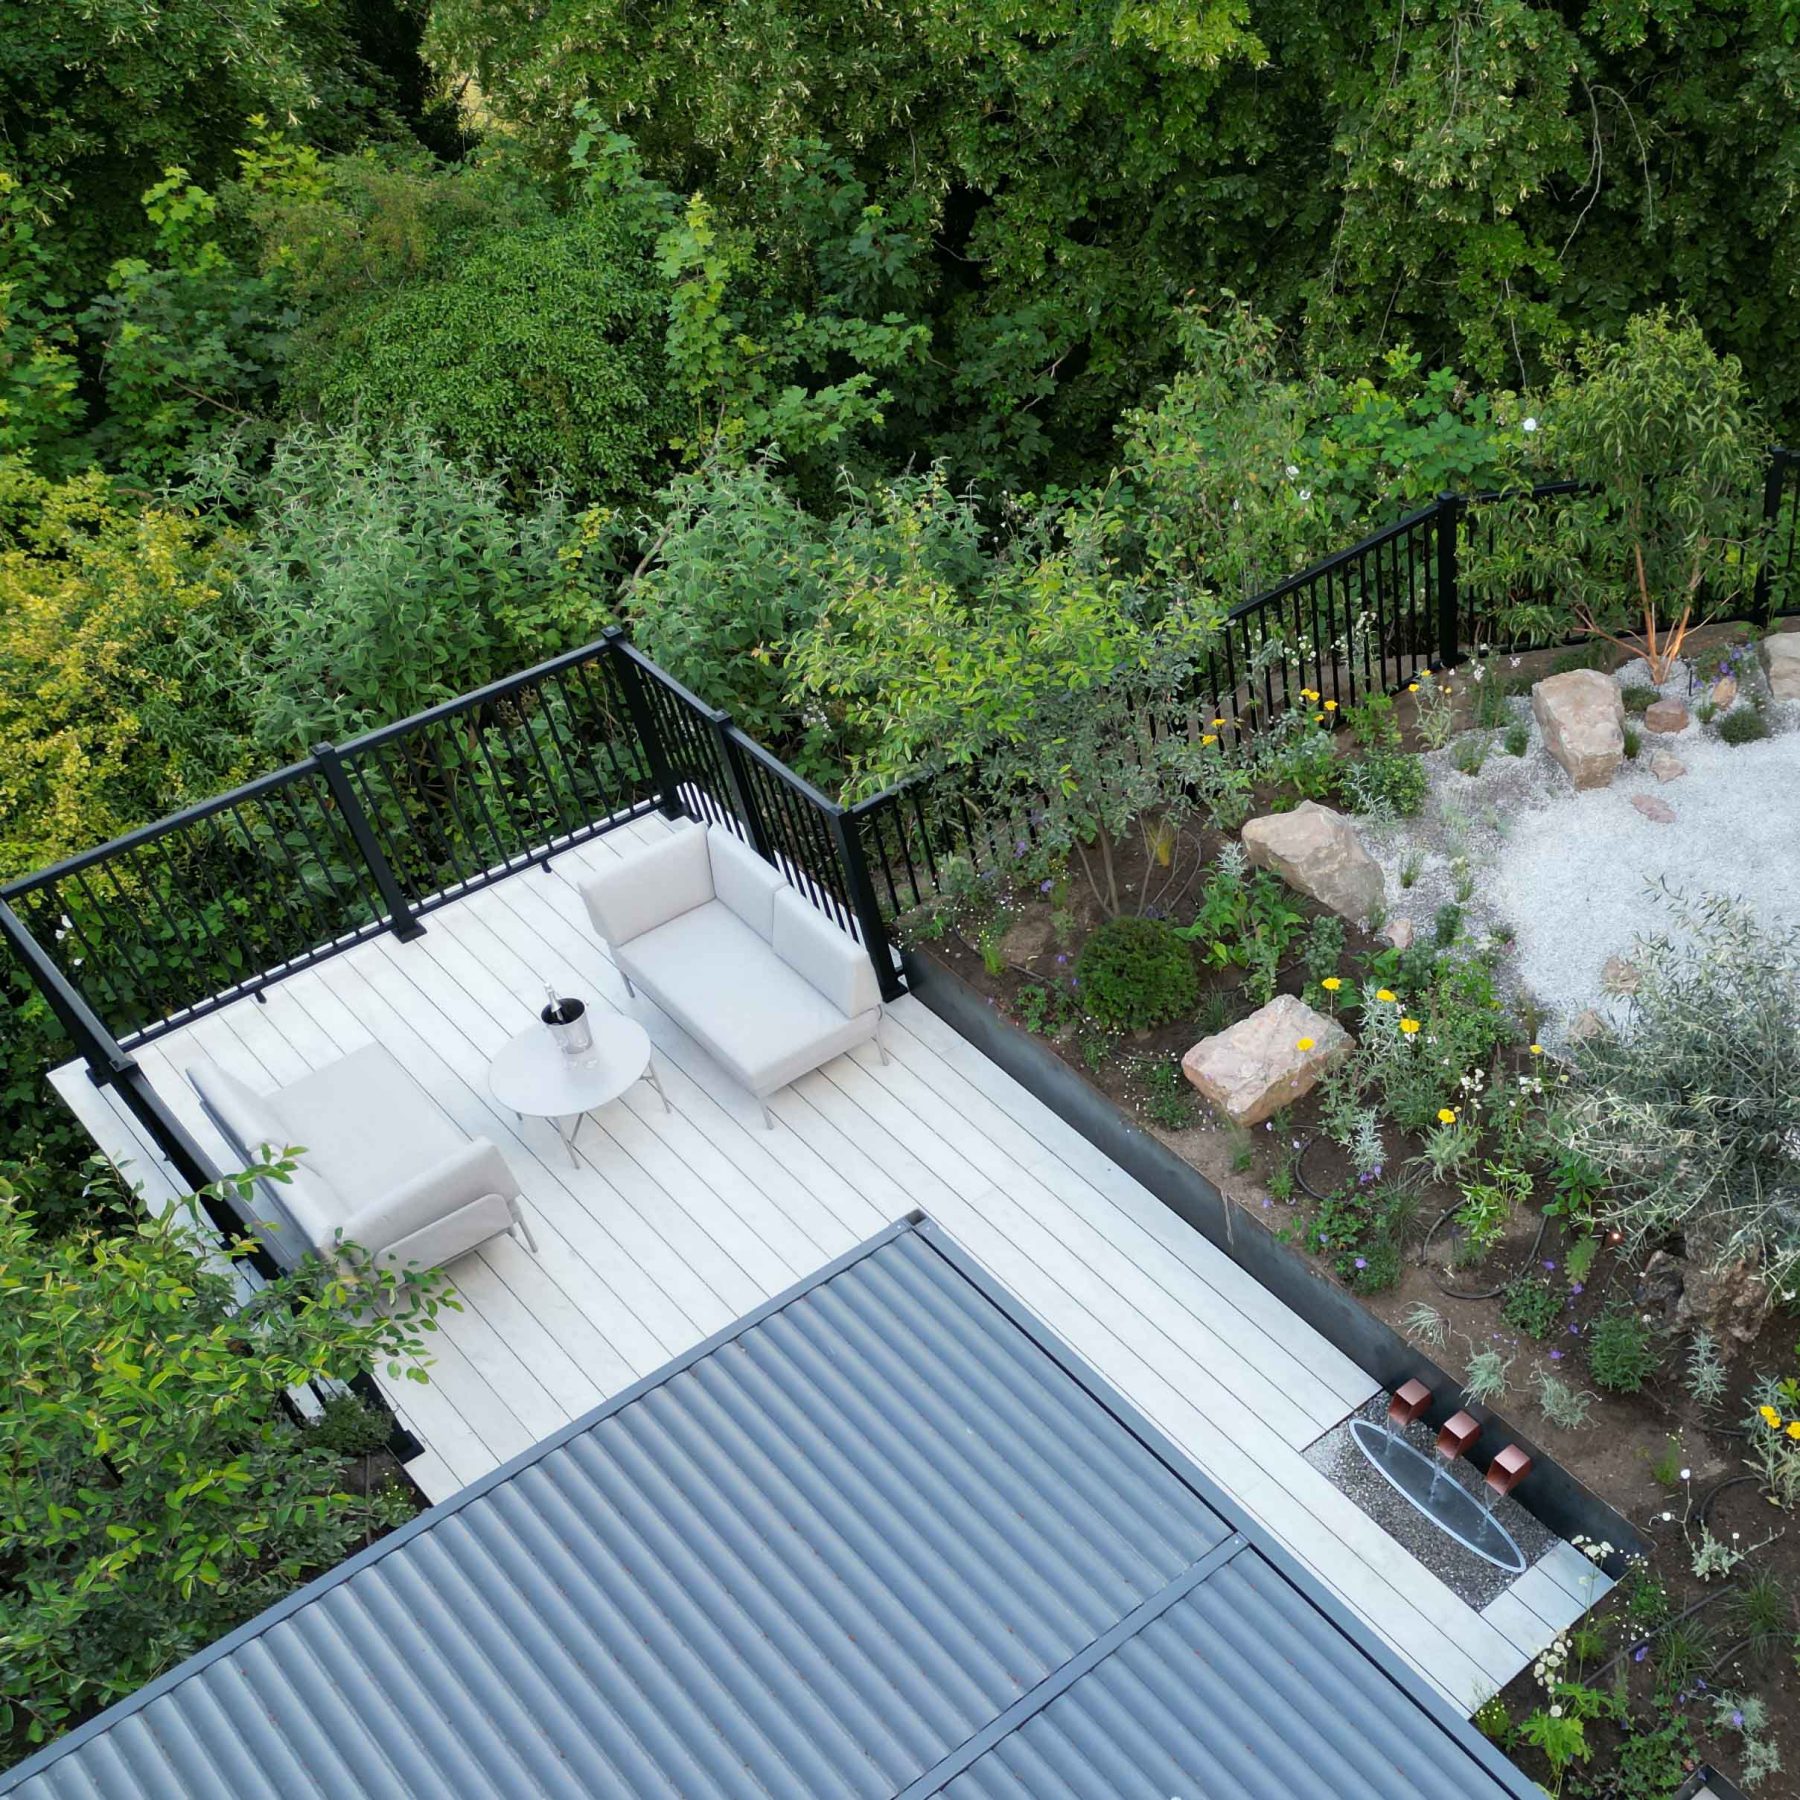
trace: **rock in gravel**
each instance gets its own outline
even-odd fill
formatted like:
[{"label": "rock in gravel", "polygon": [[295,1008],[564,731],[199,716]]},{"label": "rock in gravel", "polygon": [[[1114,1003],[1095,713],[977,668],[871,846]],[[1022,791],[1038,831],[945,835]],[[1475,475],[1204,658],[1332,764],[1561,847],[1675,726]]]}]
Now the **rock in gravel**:
[{"label": "rock in gravel", "polygon": [[1273,870],[1291,887],[1358,925],[1372,917],[1385,901],[1384,875],[1350,822],[1337,812],[1307,800],[1290,812],[1261,816],[1245,823],[1241,839],[1252,865]]},{"label": "rock in gravel", "polygon": [[1778,701],[1800,701],[1800,632],[1773,634],[1764,641],[1763,648],[1768,671],[1771,697]]},{"label": "rock in gravel", "polygon": [[1390,919],[1378,935],[1379,940],[1398,950],[1405,950],[1413,944],[1416,933],[1416,928],[1413,920],[1405,915]]},{"label": "rock in gravel", "polygon": [[1579,669],[1548,677],[1533,684],[1532,709],[1549,753],[1566,770],[1577,790],[1609,786],[1624,754],[1624,714],[1620,690],[1610,677],[1590,669]]},{"label": "rock in gravel", "polygon": [[1659,782],[1666,783],[1680,778],[1687,774],[1687,765],[1668,751],[1658,751],[1651,756],[1649,763],[1650,770]]},{"label": "rock in gravel", "polygon": [[1615,955],[1607,958],[1602,970],[1602,987],[1610,994],[1625,996],[1635,994],[1641,982],[1642,972],[1637,966],[1625,958]]},{"label": "rock in gravel", "polygon": [[1309,1092],[1328,1069],[1348,1055],[1352,1040],[1342,1026],[1295,997],[1283,994],[1225,1031],[1199,1041],[1184,1054],[1181,1065],[1188,1081],[1219,1111],[1239,1126],[1256,1125]]},{"label": "rock in gravel", "polygon": [[1631,804],[1641,815],[1652,822],[1666,824],[1674,822],[1676,816],[1674,810],[1668,803],[1653,795],[1639,794],[1632,797]]},{"label": "rock in gravel", "polygon": [[1654,733],[1665,734],[1677,734],[1685,730],[1691,721],[1687,706],[1681,700],[1664,698],[1651,703],[1644,713],[1644,724],[1646,729]]},{"label": "rock in gravel", "polygon": [[1738,684],[1735,677],[1727,675],[1720,678],[1713,686],[1710,696],[1712,703],[1721,712],[1728,710],[1735,702],[1738,696]]},{"label": "rock in gravel", "polygon": [[1606,1032],[1609,1028],[1604,1018],[1593,1009],[1583,1009],[1569,1027],[1568,1036],[1572,1042],[1579,1043],[1587,1041]]}]

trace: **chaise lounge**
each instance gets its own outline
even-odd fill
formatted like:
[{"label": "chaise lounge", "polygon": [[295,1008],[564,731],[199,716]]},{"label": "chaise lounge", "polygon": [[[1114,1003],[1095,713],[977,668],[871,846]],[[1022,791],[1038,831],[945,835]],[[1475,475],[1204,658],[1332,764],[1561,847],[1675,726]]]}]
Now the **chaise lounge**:
[{"label": "chaise lounge", "polygon": [[379,1045],[368,1045],[273,1092],[260,1093],[211,1061],[189,1067],[186,1076],[208,1114],[247,1166],[264,1160],[264,1151],[298,1147],[301,1153],[288,1181],[259,1183],[259,1203],[268,1209],[264,1239],[278,1260],[292,1264],[309,1251],[330,1257],[343,1240],[357,1244],[379,1263],[400,1269],[441,1266],[501,1233],[514,1232],[535,1253],[536,1247],[520,1205],[520,1186],[493,1143],[468,1137],[450,1122],[395,1057]]},{"label": "chaise lounge", "polygon": [[781,873],[722,828],[684,823],[664,839],[583,880],[580,888],[592,921],[633,995],[640,990],[685,1028],[760,1103],[766,1125],[773,1126],[767,1096],[870,1038],[880,1051],[880,989],[866,950],[789,886]]}]

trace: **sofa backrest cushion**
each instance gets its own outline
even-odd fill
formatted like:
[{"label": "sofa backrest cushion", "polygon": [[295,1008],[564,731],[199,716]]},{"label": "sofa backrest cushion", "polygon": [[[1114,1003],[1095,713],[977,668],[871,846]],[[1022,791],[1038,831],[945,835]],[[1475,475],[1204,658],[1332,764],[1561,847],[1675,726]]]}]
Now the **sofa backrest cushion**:
[{"label": "sofa backrest cushion", "polygon": [[692,825],[673,831],[660,841],[637,849],[580,882],[581,891],[594,927],[608,944],[617,947],[714,898],[706,830]]},{"label": "sofa backrest cushion", "polygon": [[879,1006],[879,986],[865,947],[786,885],[774,898],[772,944],[777,955],[848,1017],[853,1017]]},{"label": "sofa backrest cushion", "polygon": [[723,827],[714,826],[706,831],[714,896],[767,941],[773,936],[773,899],[787,885],[781,872]]}]

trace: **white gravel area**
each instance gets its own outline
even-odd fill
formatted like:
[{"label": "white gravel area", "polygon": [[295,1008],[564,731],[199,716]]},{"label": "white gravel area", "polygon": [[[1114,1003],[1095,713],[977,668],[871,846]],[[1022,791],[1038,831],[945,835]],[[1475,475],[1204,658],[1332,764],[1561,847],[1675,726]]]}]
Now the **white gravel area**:
[{"label": "white gravel area", "polygon": [[[1430,935],[1438,909],[1451,900],[1462,904],[1468,930],[1512,941],[1502,967],[1507,984],[1545,1016],[1540,1035],[1555,1043],[1584,1009],[1618,1019],[1618,1004],[1602,987],[1602,970],[1611,956],[1630,957],[1640,937],[1679,934],[1662,893],[1664,885],[1692,898],[1720,893],[1744,900],[1767,929],[1800,927],[1800,707],[1771,707],[1769,739],[1733,747],[1696,723],[1678,735],[1643,733],[1640,755],[1622,763],[1610,787],[1578,793],[1542,746],[1534,723],[1525,757],[1507,755],[1495,730],[1484,766],[1473,778],[1451,765],[1452,748],[1426,757],[1432,792],[1421,817],[1384,828],[1362,826],[1365,840],[1388,876],[1389,916],[1408,915],[1421,935]],[[1665,783],[1651,773],[1650,758],[1660,749],[1679,757],[1688,772]],[[1631,805],[1635,795],[1654,795],[1674,811],[1673,822],[1655,823]],[[1509,701],[1512,716],[1530,721],[1529,700]],[[1664,691],[1686,695],[1685,672]]]}]

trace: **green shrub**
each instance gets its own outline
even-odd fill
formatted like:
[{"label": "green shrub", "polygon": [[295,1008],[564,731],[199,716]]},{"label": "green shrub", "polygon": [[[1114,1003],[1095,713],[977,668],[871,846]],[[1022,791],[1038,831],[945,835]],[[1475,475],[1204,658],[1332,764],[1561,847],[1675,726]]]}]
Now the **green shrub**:
[{"label": "green shrub", "polygon": [[1639,756],[1642,746],[1642,733],[1636,725],[1627,723],[1622,732],[1623,753],[1627,759],[1634,760]]},{"label": "green shrub", "polygon": [[1402,742],[1393,699],[1386,694],[1373,694],[1362,702],[1345,708],[1343,718],[1353,740],[1364,751],[1398,751]]},{"label": "green shrub", "polygon": [[1800,1172],[1800,933],[1770,933],[1741,904],[1717,898],[1690,904],[1672,896],[1669,903],[1684,934],[1679,942],[1663,936],[1641,946],[1633,958],[1645,974],[1628,1002],[1626,1029],[1590,1038],[1574,1049],[1570,1103],[1557,1114],[1561,1148],[1580,1154],[1605,1177],[1595,1199],[1600,1223],[1621,1230],[1628,1251],[1680,1235],[1690,1258],[1711,1267],[1749,1261],[1777,1293],[1800,1282],[1800,1211],[1792,1203]]},{"label": "green shrub", "polygon": [[1717,721],[1717,736],[1729,745],[1737,746],[1767,738],[1770,734],[1768,723],[1762,712],[1750,706],[1733,709]]},{"label": "green shrub", "polygon": [[1526,755],[1529,745],[1529,729],[1524,721],[1515,721],[1506,731],[1503,744],[1506,753],[1516,758],[1521,758]]},{"label": "green shrub", "polygon": [[1471,732],[1457,742],[1451,754],[1452,765],[1462,773],[1472,778],[1478,775],[1484,766],[1489,746],[1486,737]]},{"label": "green shrub", "polygon": [[1087,940],[1076,958],[1076,980],[1083,1005],[1097,1022],[1112,1029],[1141,1029],[1175,1019],[1191,1011],[1198,997],[1198,976],[1191,947],[1167,921],[1127,916],[1105,921]]},{"label": "green shrub", "polygon": [[1535,1339],[1542,1340],[1550,1336],[1558,1324],[1562,1309],[1561,1295],[1547,1281],[1534,1277],[1523,1277],[1508,1286],[1502,1304],[1502,1316],[1509,1325]]},{"label": "green shrub", "polygon": [[1621,698],[1625,712],[1635,716],[1642,716],[1658,698],[1658,692],[1655,688],[1634,684],[1621,689]]},{"label": "green shrub", "polygon": [[1416,756],[1396,750],[1375,749],[1360,757],[1340,760],[1336,772],[1337,793],[1344,804],[1354,813],[1378,817],[1392,816],[1409,817],[1418,814],[1428,790],[1428,778],[1423,764]]},{"label": "green shrub", "polygon": [[1624,1307],[1611,1309],[1590,1327],[1587,1352],[1590,1371],[1596,1383],[1611,1392],[1636,1393],[1661,1362],[1661,1350],[1638,1314]]}]

